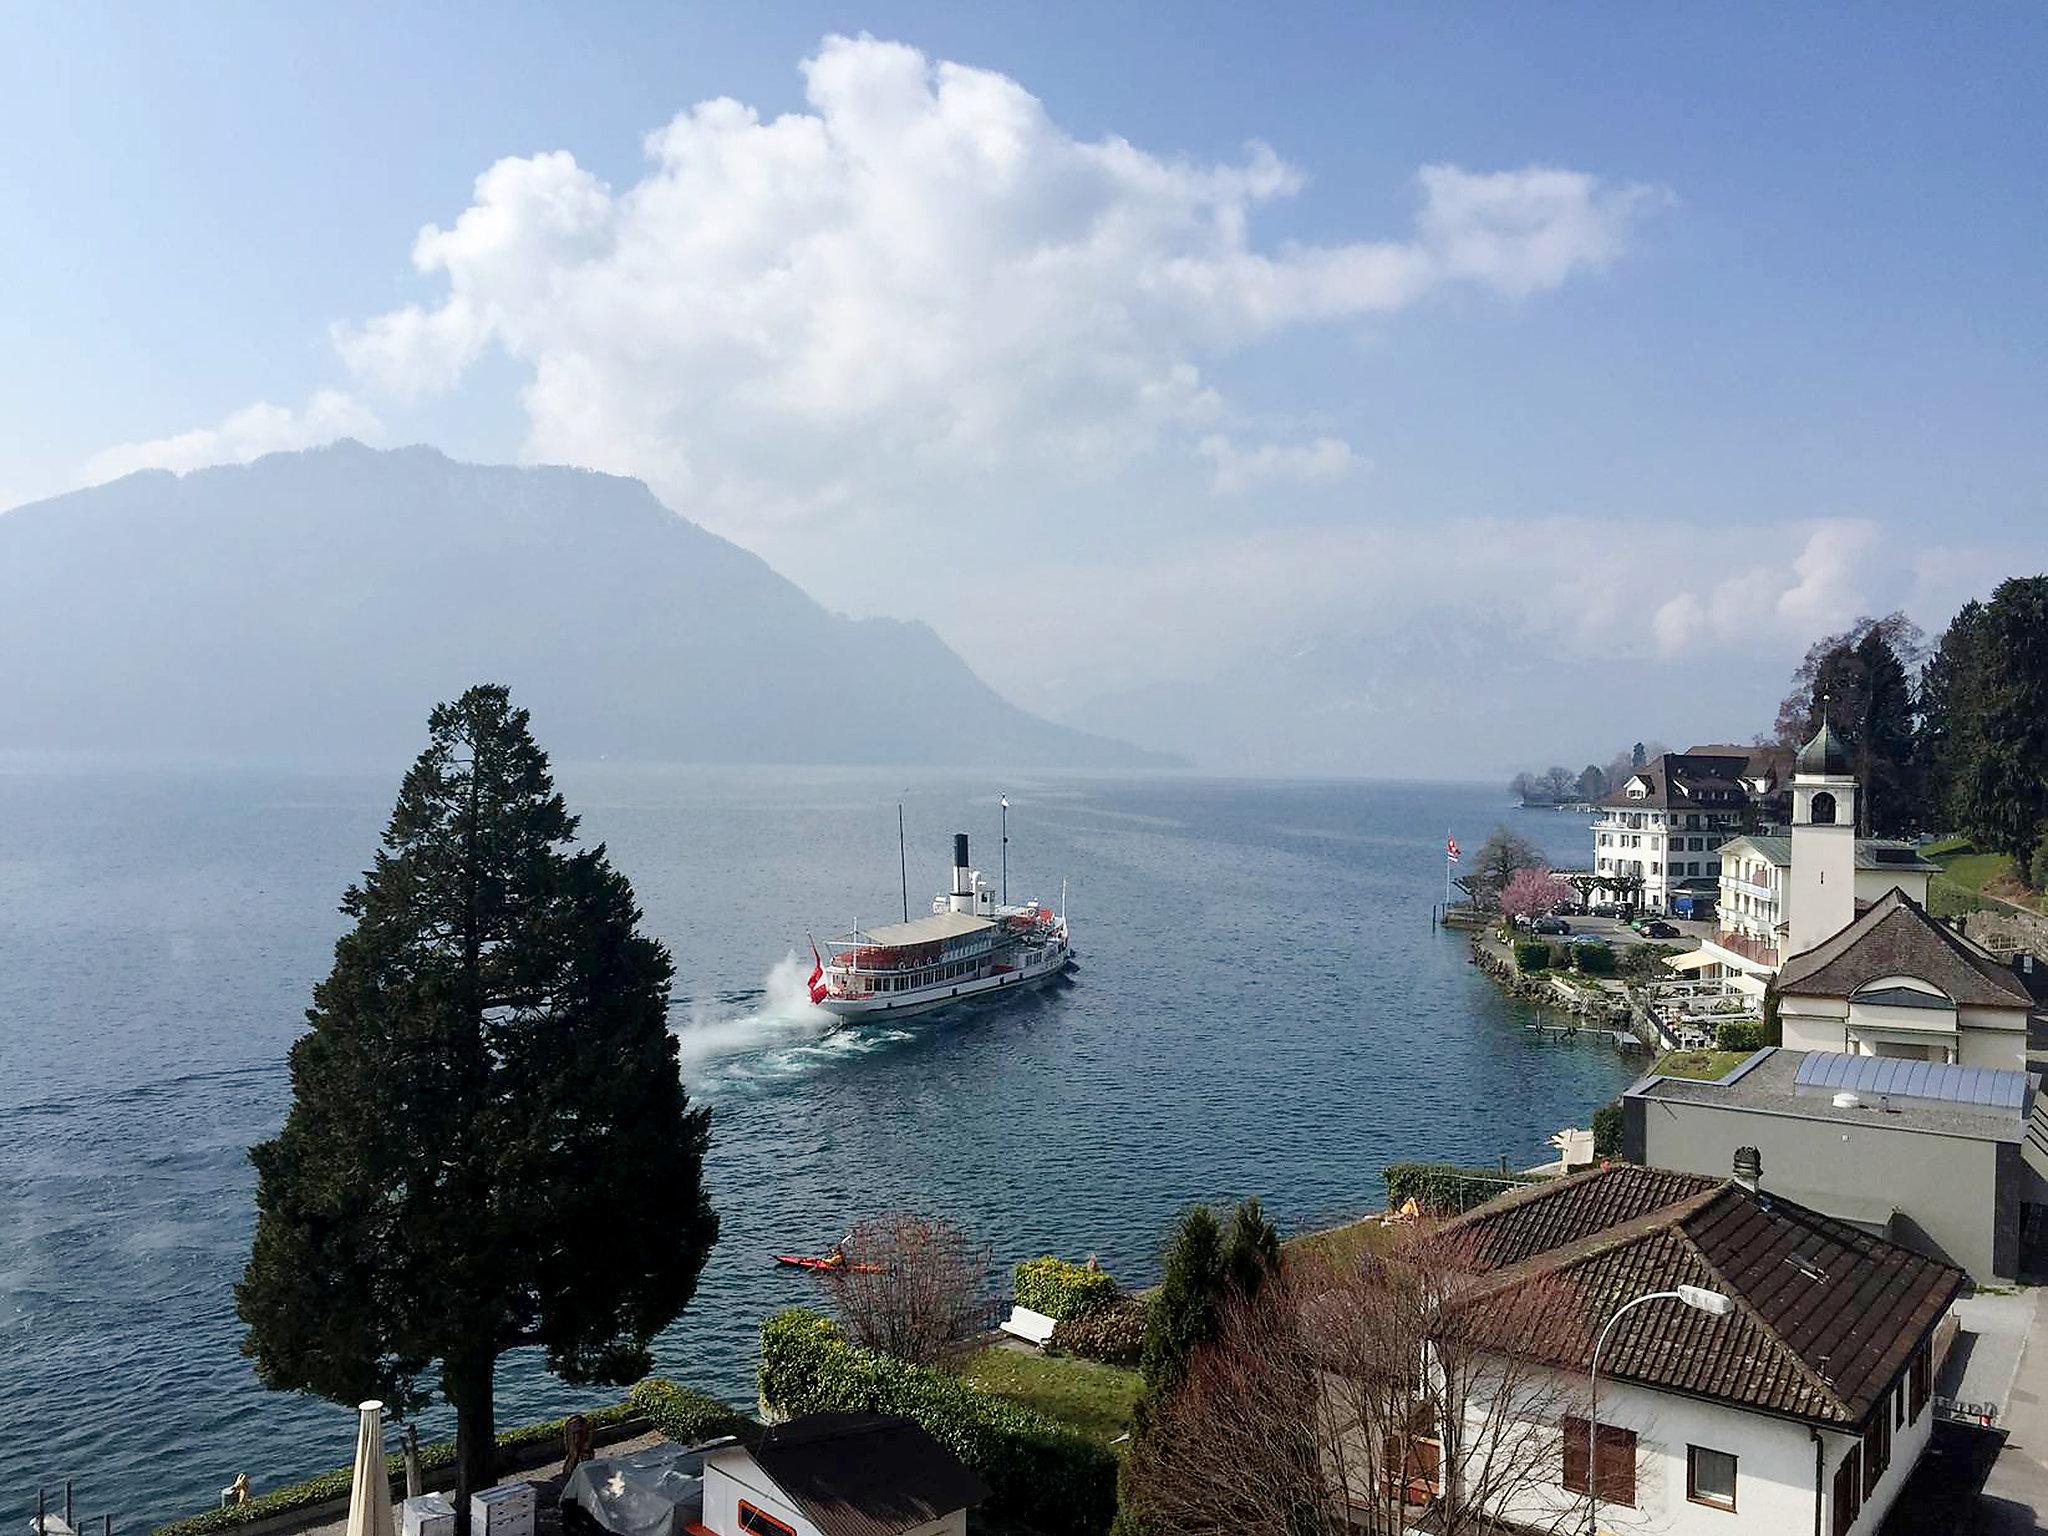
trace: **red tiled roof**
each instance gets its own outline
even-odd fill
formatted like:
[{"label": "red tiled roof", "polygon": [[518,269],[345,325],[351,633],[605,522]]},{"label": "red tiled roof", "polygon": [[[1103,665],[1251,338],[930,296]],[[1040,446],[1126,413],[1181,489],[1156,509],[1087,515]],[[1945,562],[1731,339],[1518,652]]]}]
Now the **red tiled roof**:
[{"label": "red tiled roof", "polygon": [[1483,1273],[1464,1298],[1484,1337],[1497,1318],[1503,1345],[1536,1350],[1537,1357],[1564,1368],[1587,1370],[1599,1329],[1623,1303],[1646,1292],[1694,1284],[1732,1297],[1737,1309],[1718,1318],[1672,1301],[1639,1307],[1617,1325],[1602,1356],[1603,1375],[1812,1422],[1854,1427],[1878,1405],[1964,1284],[1963,1272],[1761,1190],[1668,1171],[1622,1165],[1515,1192],[1441,1229]]}]

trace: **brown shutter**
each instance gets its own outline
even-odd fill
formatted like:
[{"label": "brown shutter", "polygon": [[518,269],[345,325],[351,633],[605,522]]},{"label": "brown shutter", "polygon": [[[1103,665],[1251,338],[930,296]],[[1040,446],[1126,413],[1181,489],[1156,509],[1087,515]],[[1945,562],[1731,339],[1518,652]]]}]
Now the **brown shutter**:
[{"label": "brown shutter", "polygon": [[1834,1536],[1845,1536],[1855,1522],[1860,1511],[1861,1495],[1861,1460],[1860,1447],[1852,1447],[1836,1471],[1833,1481],[1831,1530]]}]

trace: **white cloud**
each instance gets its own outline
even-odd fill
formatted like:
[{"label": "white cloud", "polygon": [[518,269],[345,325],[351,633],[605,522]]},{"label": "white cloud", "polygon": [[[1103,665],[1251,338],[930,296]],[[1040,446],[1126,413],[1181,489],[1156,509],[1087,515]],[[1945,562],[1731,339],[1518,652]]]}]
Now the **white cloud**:
[{"label": "white cloud", "polygon": [[1305,444],[1260,443],[1246,448],[1223,434],[1210,434],[1201,439],[1197,448],[1213,465],[1212,487],[1219,495],[1236,495],[1272,482],[1312,485],[1333,483],[1347,477],[1358,464],[1348,444],[1339,439],[1324,436]]},{"label": "white cloud", "polygon": [[325,389],[314,394],[302,411],[260,402],[231,413],[218,424],[154,440],[116,445],[93,455],[81,472],[86,483],[101,483],[147,468],[162,468],[182,472],[220,463],[248,462],[265,454],[316,446],[344,436],[375,437],[382,429],[377,417],[347,394]]},{"label": "white cloud", "polygon": [[1614,261],[1652,193],[1549,167],[1475,174],[1447,165],[1422,169],[1415,226],[1399,238],[1260,249],[1251,236],[1256,211],[1301,189],[1303,173],[1260,144],[1232,163],[1202,164],[1158,156],[1117,138],[1075,139],[1016,80],[869,38],[829,37],[803,65],[808,110],[768,119],[730,98],[701,102],[646,138],[649,170],[632,186],[609,188],[562,151],[499,161],[477,179],[473,201],[448,227],[426,227],[412,251],[416,267],[446,284],[442,297],[336,330],[339,352],[359,378],[403,400],[451,387],[492,346],[527,365],[528,455],[642,475],[688,511],[743,539],[808,504],[909,524],[948,515],[975,479],[1025,466],[1085,481],[1160,451],[1214,462],[1219,483],[1330,478],[1349,460],[1345,445],[1210,450],[1230,410],[1203,367],[1286,326],[1384,314],[1461,283],[1515,299]]},{"label": "white cloud", "polygon": [[[1044,586],[1060,594],[1063,654],[1091,658],[1087,677],[1046,677],[1035,652],[1015,661],[994,654],[983,663],[996,682],[1040,707],[1056,707],[1061,692],[1078,686],[1099,694],[1167,679],[1198,681],[1250,656],[1389,641],[1447,623],[1513,636],[1535,653],[1592,660],[1640,660],[1709,655],[1717,667],[1758,665],[1773,682],[1778,663],[1858,616],[1903,606],[1938,625],[1951,609],[1921,611],[1915,574],[1884,560],[1874,525],[1860,520],[1726,526],[1716,531],[1727,547],[1785,550],[1700,591],[1674,585],[1670,547],[1622,518],[1551,518],[1282,528],[1196,541],[1114,562],[1056,566],[1044,571]],[[967,627],[965,611],[944,628]]]}]

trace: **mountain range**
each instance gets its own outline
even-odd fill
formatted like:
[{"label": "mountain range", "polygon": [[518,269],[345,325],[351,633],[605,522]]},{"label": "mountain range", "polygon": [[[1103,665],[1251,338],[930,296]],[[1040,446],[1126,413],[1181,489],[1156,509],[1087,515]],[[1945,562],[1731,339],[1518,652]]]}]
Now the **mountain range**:
[{"label": "mountain range", "polygon": [[503,681],[533,714],[537,736],[557,755],[675,761],[936,764],[975,766],[1115,768],[1170,765],[1174,759],[1030,715],[1001,698],[924,624],[832,614],[757,557],[668,509],[639,481],[572,468],[464,465],[424,446],[381,451],[348,441],[181,475],[149,470],[0,514],[0,747],[291,761],[377,761],[418,748],[431,705],[480,680]]}]

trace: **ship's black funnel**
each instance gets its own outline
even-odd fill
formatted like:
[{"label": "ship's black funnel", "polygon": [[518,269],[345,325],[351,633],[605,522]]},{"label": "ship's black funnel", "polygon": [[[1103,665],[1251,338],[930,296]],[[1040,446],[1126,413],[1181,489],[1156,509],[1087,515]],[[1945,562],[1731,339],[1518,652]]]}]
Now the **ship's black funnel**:
[{"label": "ship's black funnel", "polygon": [[965,868],[969,866],[969,842],[968,835],[964,833],[956,833],[954,837],[954,848],[953,863],[955,868]]}]

